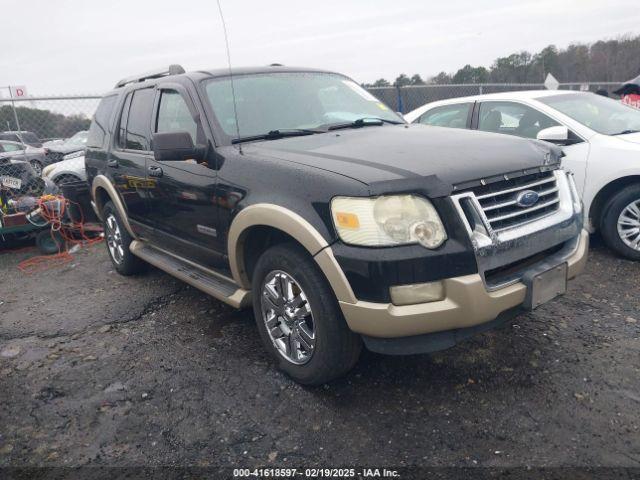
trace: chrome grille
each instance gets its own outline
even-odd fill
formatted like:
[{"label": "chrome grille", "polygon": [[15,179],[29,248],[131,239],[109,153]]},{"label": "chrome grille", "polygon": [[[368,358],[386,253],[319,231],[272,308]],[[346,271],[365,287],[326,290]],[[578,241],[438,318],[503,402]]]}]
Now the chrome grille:
[{"label": "chrome grille", "polygon": [[[548,215],[558,210],[560,201],[558,187],[554,171],[549,171],[525,175],[514,179],[504,180],[480,187],[474,188],[473,192],[483,211],[491,227],[495,232],[515,227]],[[518,196],[527,191],[536,192],[538,199],[531,205],[524,206],[518,203]]]}]

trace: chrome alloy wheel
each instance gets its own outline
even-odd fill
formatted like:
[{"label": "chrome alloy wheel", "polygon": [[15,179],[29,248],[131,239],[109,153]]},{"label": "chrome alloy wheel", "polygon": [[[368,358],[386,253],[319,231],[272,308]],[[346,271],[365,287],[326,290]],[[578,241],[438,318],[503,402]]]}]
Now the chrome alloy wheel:
[{"label": "chrome alloy wheel", "polygon": [[623,209],[618,219],[617,228],[620,239],[629,247],[636,251],[640,251],[640,200],[635,200]]},{"label": "chrome alloy wheel", "polygon": [[121,264],[124,257],[124,250],[120,228],[114,215],[110,214],[106,219],[105,226],[105,233],[108,249],[112,258],[116,264]]},{"label": "chrome alloy wheel", "polygon": [[263,282],[261,298],[262,316],[269,336],[275,347],[284,358],[290,362],[299,365],[307,363],[312,357],[315,346],[315,323],[312,311],[306,295],[296,280],[287,273],[277,270],[269,273]]}]

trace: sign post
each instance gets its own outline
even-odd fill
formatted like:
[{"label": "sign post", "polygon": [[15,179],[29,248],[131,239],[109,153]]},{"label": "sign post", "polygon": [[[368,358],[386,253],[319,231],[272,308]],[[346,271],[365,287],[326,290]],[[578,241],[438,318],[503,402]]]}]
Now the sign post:
[{"label": "sign post", "polygon": [[[27,96],[27,91],[25,86],[9,86],[9,92],[16,125],[17,131],[21,133],[21,130],[17,113],[14,98],[23,98]],[[22,135],[18,132],[19,137]]]}]

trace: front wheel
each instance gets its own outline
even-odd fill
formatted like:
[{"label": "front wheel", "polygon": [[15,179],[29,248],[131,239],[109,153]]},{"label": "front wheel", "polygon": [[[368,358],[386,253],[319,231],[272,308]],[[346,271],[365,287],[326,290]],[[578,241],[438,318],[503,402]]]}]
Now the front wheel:
[{"label": "front wheel", "polygon": [[361,339],[347,327],[332,289],[315,263],[305,251],[293,244],[283,244],[268,249],[258,260],[253,276],[253,305],[257,325],[262,341],[281,369],[299,383],[307,385],[320,385],[347,373],[356,363],[361,350]]},{"label": "front wheel", "polygon": [[129,249],[133,239],[126,229],[113,203],[109,201],[105,205],[103,209],[105,241],[110,258],[116,271],[122,275],[127,276],[141,272],[145,266],[144,262],[139,258],[133,255]]},{"label": "front wheel", "polygon": [[605,206],[601,224],[603,237],[607,245],[615,251],[625,257],[633,260],[640,261],[640,183],[626,187],[612,197]]}]

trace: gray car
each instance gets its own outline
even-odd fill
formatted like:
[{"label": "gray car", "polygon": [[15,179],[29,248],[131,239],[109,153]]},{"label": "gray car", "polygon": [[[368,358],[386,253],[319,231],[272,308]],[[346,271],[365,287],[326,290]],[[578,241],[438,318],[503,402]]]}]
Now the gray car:
[{"label": "gray car", "polygon": [[0,158],[14,158],[19,160],[26,161],[32,166],[38,176],[42,174],[43,168],[51,163],[51,160],[47,157],[43,148],[38,148],[12,141],[0,140]]}]

